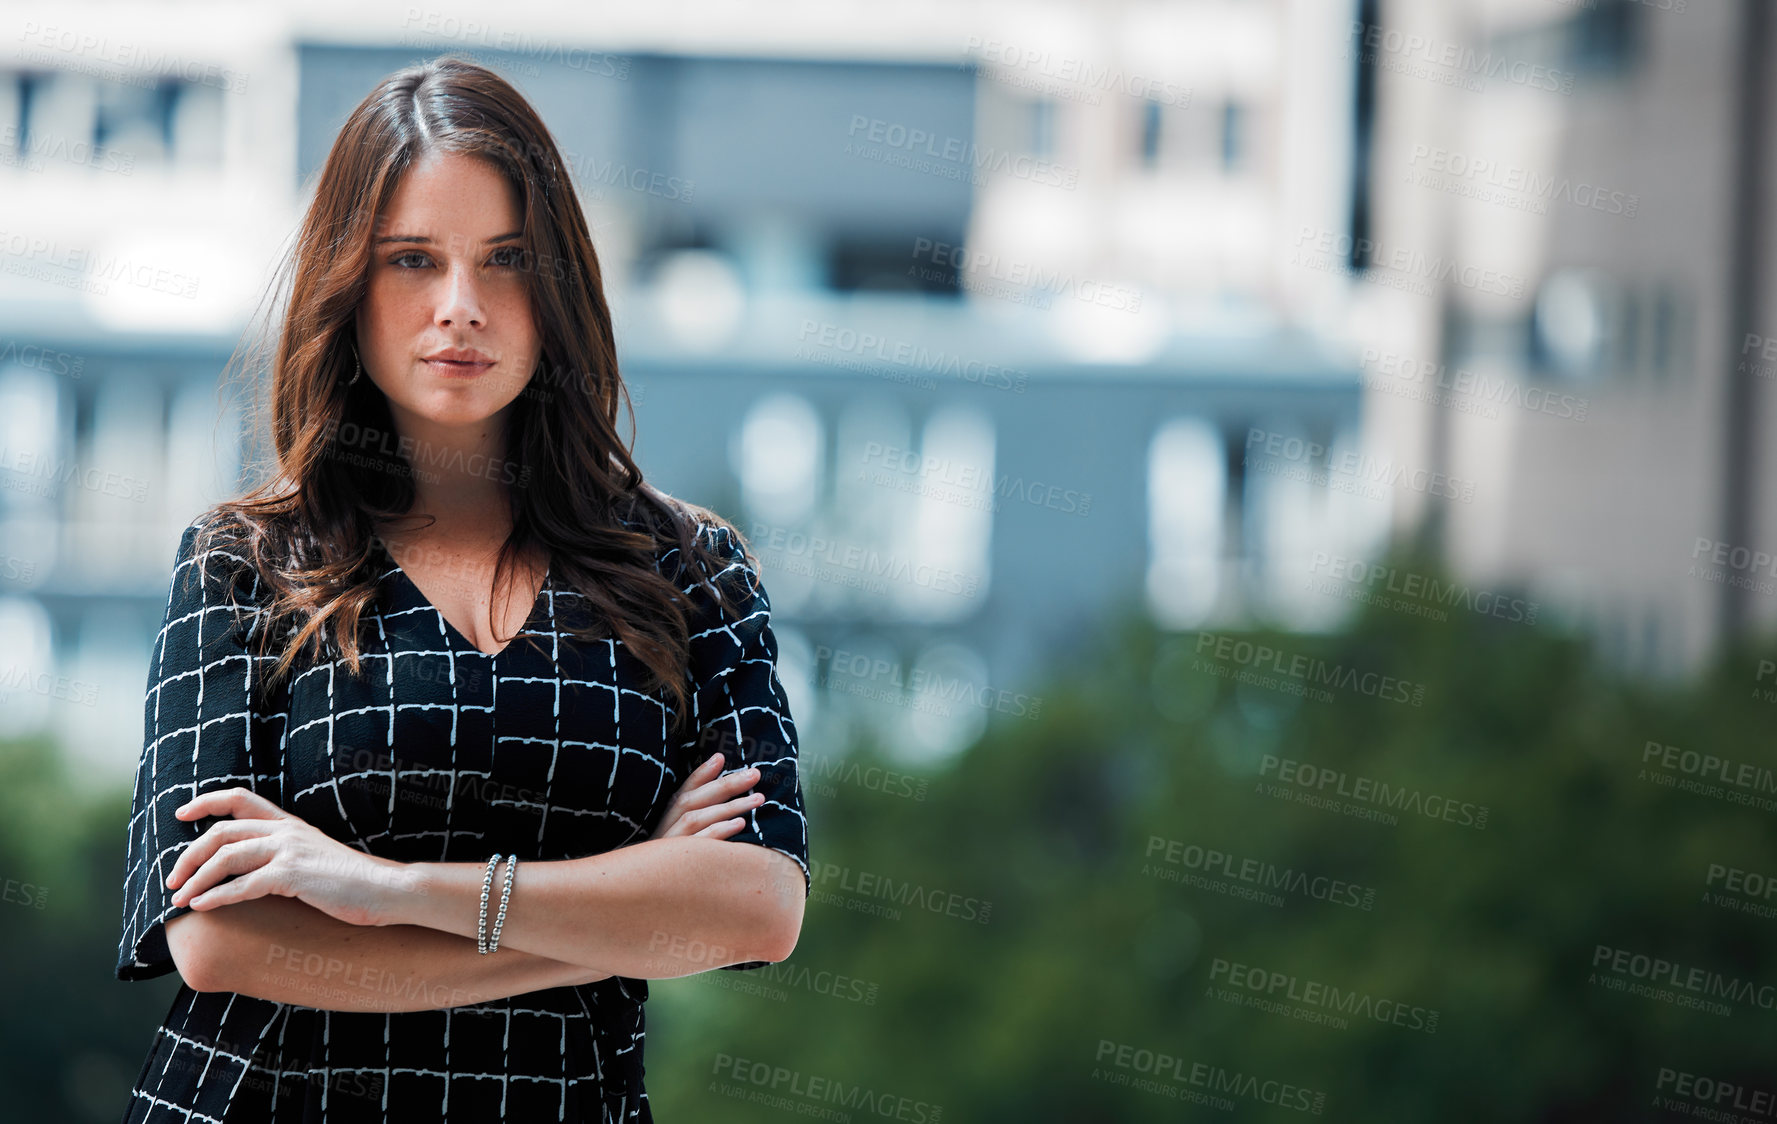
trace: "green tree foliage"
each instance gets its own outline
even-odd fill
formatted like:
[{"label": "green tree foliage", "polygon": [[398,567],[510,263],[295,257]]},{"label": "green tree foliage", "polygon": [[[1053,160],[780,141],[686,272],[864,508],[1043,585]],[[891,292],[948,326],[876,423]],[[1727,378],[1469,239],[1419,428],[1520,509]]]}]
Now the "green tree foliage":
[{"label": "green tree foliage", "polygon": [[[1767,729],[1777,714],[1777,671],[1760,676],[1758,653],[1735,653],[1697,683],[1664,688],[1623,678],[1546,612],[1526,623],[1524,599],[1499,605],[1419,559],[1398,558],[1388,568],[1431,584],[1405,600],[1368,586],[1371,603],[1336,634],[1161,632],[1128,612],[1089,649],[1065,654],[1036,721],[1006,718],[916,800],[872,790],[861,772],[810,806],[817,886],[795,956],[770,970],[784,982],[782,998],[713,994],[701,977],[656,985],[674,1020],[649,1046],[662,1118],[760,1120],[850,1103],[852,1120],[873,1118],[871,1095],[909,1096],[931,1120],[1664,1120],[1731,1105],[1731,1089],[1777,1094],[1777,896],[1728,891],[1726,869],[1777,877],[1777,806]],[[1647,757],[1649,741],[1756,767],[1748,784],[1713,783]],[[874,1005],[820,995],[796,965],[878,983]],[[948,893],[992,901],[984,925],[931,910]],[[725,1053],[783,1068],[740,1081],[711,1072]],[[782,1100],[752,1109],[734,1088]],[[858,764],[889,764],[873,747],[861,747]],[[1763,784],[1765,808],[1734,801]],[[898,903],[898,920],[857,908]],[[1320,675],[1330,699],[1301,693]],[[1655,980],[1651,957],[1678,965]]]}]

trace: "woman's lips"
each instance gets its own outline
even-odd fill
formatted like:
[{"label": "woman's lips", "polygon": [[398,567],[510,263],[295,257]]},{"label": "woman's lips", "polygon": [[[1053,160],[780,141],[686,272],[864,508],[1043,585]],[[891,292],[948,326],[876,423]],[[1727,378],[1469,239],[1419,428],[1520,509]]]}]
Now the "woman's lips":
[{"label": "woman's lips", "polygon": [[490,361],[471,362],[435,359],[424,360],[432,370],[443,375],[459,377],[473,377],[491,368],[494,364]]}]

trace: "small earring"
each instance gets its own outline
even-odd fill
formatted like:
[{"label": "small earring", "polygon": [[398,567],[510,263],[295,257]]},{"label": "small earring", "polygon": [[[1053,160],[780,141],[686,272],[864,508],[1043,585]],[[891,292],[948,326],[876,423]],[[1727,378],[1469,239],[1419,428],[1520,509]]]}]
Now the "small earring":
[{"label": "small earring", "polygon": [[345,384],[348,386],[354,385],[361,377],[363,372],[354,346],[352,349],[356,371],[355,375]]}]

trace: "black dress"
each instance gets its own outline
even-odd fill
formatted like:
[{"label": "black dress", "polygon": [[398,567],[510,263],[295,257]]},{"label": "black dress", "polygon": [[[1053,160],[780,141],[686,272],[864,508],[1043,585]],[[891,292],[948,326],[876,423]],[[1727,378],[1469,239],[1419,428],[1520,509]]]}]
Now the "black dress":
[{"label": "black dress", "polygon": [[[811,886],[796,732],[778,676],[768,597],[731,531],[700,521],[697,533],[729,563],[717,580],[743,595],[745,617],[723,617],[711,594],[687,574],[676,546],[657,553],[656,568],[686,592],[694,607],[690,659],[695,737],[670,745],[668,703],[641,690],[646,670],[617,639],[581,642],[557,628],[580,596],[548,576],[522,632],[492,657],[454,630],[386,553],[357,679],[342,660],[307,663],[263,704],[249,699],[246,678],[255,635],[258,580],[244,568],[237,598],[227,595],[227,571],[245,562],[222,549],[210,552],[201,581],[191,525],[179,544],[164,622],[152,652],[145,704],[145,737],[131,801],[118,980],[147,979],[173,970],[163,925],[191,907],[172,905],[165,880],[182,849],[218,820],[180,821],[173,810],[200,792],[244,785],[358,851],[401,861],[483,862],[494,852],[520,855],[515,895],[522,893],[523,862],[578,858],[648,838],[680,784],[699,761],[721,750],[725,772],[755,764],[764,800],[730,840],[765,845],[793,857]],[[613,976],[591,984],[546,989],[498,1000],[399,1013],[335,1011],[181,986],[136,1079],[126,1121],[651,1121],[643,1064],[645,979]],[[342,976],[290,949],[287,961],[322,988],[339,988]],[[355,978],[353,987],[410,987],[392,976]]]}]

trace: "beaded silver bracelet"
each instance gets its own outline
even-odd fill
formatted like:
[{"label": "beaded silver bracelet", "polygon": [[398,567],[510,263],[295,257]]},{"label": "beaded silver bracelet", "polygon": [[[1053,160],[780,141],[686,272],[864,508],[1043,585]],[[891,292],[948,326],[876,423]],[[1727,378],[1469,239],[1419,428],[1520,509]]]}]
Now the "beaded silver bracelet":
[{"label": "beaded silver bracelet", "polygon": [[507,855],[507,863],[500,904],[489,945],[489,952],[496,950],[507,911],[509,897],[518,860],[517,855]]},{"label": "beaded silver bracelet", "polygon": [[477,942],[478,952],[485,955],[492,951],[488,944],[486,933],[487,909],[490,889],[496,867],[502,856],[496,853],[489,858],[481,893],[480,910],[478,923]]}]

